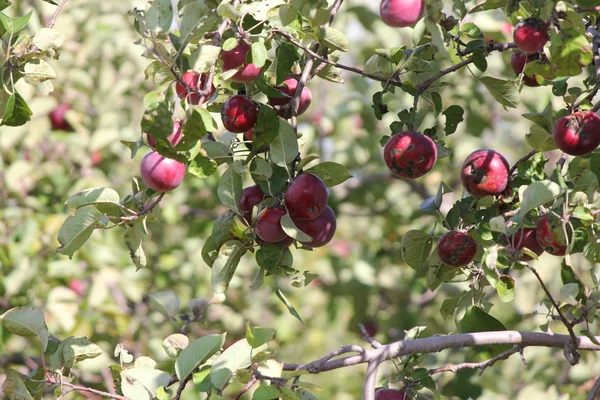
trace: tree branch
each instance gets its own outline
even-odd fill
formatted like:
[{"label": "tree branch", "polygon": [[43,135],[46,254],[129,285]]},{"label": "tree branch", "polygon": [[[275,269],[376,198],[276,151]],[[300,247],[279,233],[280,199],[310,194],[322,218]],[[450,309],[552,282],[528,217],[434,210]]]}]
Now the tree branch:
[{"label": "tree branch", "polygon": [[375,394],[377,373],[380,363],[377,359],[368,363],[364,385],[363,396],[363,400],[375,400]]},{"label": "tree branch", "polygon": [[480,369],[479,375],[482,375],[485,370],[493,365],[498,361],[508,359],[510,356],[523,350],[523,347],[519,345],[515,345],[514,347],[488,360],[482,362],[476,363],[471,363],[467,362],[454,365],[450,365],[429,370],[429,374],[431,375],[444,372],[451,372],[455,373],[459,370],[464,369]]},{"label": "tree branch", "polygon": [[47,27],[51,30],[54,26],[56,22],[58,15],[61,11],[68,0],[62,0],[55,11],[50,22]]},{"label": "tree branch", "polygon": [[593,400],[597,397],[596,396],[600,390],[600,377],[598,377],[595,382],[587,397],[586,396],[586,400]]},{"label": "tree branch", "polygon": [[528,160],[536,154],[536,150],[532,150],[524,156],[517,160],[514,165],[510,168],[509,173],[509,177],[513,174],[520,164]]}]

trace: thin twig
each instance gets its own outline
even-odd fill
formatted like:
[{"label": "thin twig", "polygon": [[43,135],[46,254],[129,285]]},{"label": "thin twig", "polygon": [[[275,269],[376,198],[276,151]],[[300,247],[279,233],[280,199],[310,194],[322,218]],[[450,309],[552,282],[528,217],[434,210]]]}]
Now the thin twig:
[{"label": "thin twig", "polygon": [[587,397],[586,396],[586,400],[593,400],[597,397],[596,396],[600,390],[600,377],[598,377],[595,382]]},{"label": "thin twig", "polygon": [[519,345],[515,345],[514,347],[488,360],[482,362],[476,363],[471,363],[467,362],[454,365],[450,365],[429,370],[429,374],[432,375],[439,373],[446,372],[451,372],[455,373],[462,369],[480,369],[479,375],[482,375],[485,370],[493,365],[498,361],[508,359],[512,355],[516,353],[520,353],[522,351],[523,347]]},{"label": "thin twig", "polygon": [[47,382],[56,385],[60,385],[68,387],[76,391],[87,392],[91,393],[107,398],[115,399],[120,400],[131,400],[127,397],[116,394],[102,391],[98,390],[88,387],[77,385],[62,381],[63,382],[59,382],[52,380]]},{"label": "thin twig", "polygon": [[514,165],[510,168],[509,173],[509,177],[513,174],[520,164],[528,160],[536,154],[536,150],[532,150],[524,156],[517,160]]},{"label": "thin twig", "polygon": [[192,379],[193,375],[194,374],[189,374],[179,385],[176,392],[174,398],[173,396],[173,400],[178,400],[180,399],[183,392],[183,391],[187,385],[188,382]]},{"label": "thin twig", "polygon": [[251,379],[238,394],[234,399],[235,400],[240,400],[242,396],[246,393],[256,384],[257,380],[256,376],[253,376]]},{"label": "thin twig", "polygon": [[69,0],[62,0],[55,11],[50,22],[47,27],[51,30],[54,26],[59,13],[60,13],[62,9],[67,2]]}]

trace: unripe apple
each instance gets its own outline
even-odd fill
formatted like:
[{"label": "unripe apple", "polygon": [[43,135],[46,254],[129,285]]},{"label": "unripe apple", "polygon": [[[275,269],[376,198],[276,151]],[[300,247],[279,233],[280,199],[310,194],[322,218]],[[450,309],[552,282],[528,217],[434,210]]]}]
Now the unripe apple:
[{"label": "unripe apple", "polygon": [[[182,80],[186,85],[192,89],[202,90],[208,78],[208,75],[204,73],[200,76],[197,72],[191,71],[186,71],[181,77]],[[185,98],[188,104],[197,105],[200,101],[200,94],[188,90],[182,83],[178,81],[175,88],[177,94],[181,100]],[[211,88],[209,92],[205,97],[205,101],[212,97],[216,89],[211,82]],[[199,80],[201,84],[198,84]]]},{"label": "unripe apple", "polygon": [[167,158],[161,155],[156,151],[152,151],[145,156],[142,160],[140,170],[143,181],[148,187],[158,192],[170,192],[179,186],[185,177],[186,169],[186,164]]},{"label": "unripe apple", "polygon": [[546,214],[539,220],[536,232],[536,237],[538,242],[543,249],[550,254],[557,256],[562,256],[566,254],[567,248],[564,231],[562,225],[562,221],[558,218],[550,214]]},{"label": "unripe apple", "polygon": [[330,242],[335,233],[337,224],[335,215],[331,207],[327,206],[323,212],[316,219],[310,220],[293,220],[294,224],[303,232],[313,238],[313,240],[308,242],[300,242],[304,245],[309,246],[314,248],[323,246]]},{"label": "unripe apple", "polygon": [[[273,106],[283,106],[283,108],[276,109],[277,114],[282,117],[287,119],[291,118],[291,111],[287,106],[291,101],[291,97],[293,97],[299,82],[294,78],[289,77],[285,80],[282,85],[275,88],[290,97],[275,98],[277,97],[269,97],[269,104]],[[310,105],[312,100],[312,94],[310,90],[307,86],[304,86],[300,96],[299,106],[297,114],[298,116],[304,113]]]},{"label": "unripe apple", "polygon": [[256,67],[253,63],[247,64],[246,61],[246,57],[251,48],[249,44],[244,41],[240,41],[236,47],[230,50],[222,52],[220,57],[223,62],[223,70],[226,71],[240,67],[242,68],[234,75],[230,79],[235,82],[242,83],[246,83],[254,81],[261,73],[261,68]]},{"label": "unripe apple", "polygon": [[420,133],[413,131],[404,131],[393,135],[386,144],[383,151],[385,161],[388,167],[394,175],[407,179],[415,179],[421,177],[432,169],[437,160],[437,149],[434,141],[430,138]]},{"label": "unripe apple", "polygon": [[[529,56],[525,53],[518,51],[512,53],[511,59],[511,63],[513,70],[516,75],[520,75],[524,71],[526,63],[532,62],[536,60],[533,57]],[[534,87],[538,87],[541,85],[537,82],[535,74],[533,77],[525,75],[523,77],[523,83],[527,86]]]},{"label": "unripe apple", "polygon": [[72,109],[70,105],[64,104],[60,104],[50,112],[48,116],[50,120],[52,130],[72,131],[73,129],[65,117],[66,112]]},{"label": "unripe apple", "polygon": [[522,51],[526,53],[536,53],[542,51],[545,45],[549,40],[548,27],[547,23],[537,18],[529,18],[515,26],[514,37],[514,41],[517,47]]},{"label": "unripe apple", "polygon": [[[171,133],[168,138],[171,143],[175,146],[181,141],[182,137],[182,126],[180,120],[175,120],[173,124],[173,129]],[[150,134],[147,134],[147,142],[150,147],[155,148],[156,146],[156,140],[154,136]]]},{"label": "unripe apple", "polygon": [[281,217],[287,213],[284,208],[276,207],[268,208],[261,212],[257,219],[255,232],[258,237],[267,243],[277,243],[282,241],[289,237],[281,227]]},{"label": "unripe apple", "polygon": [[545,250],[540,246],[536,237],[536,228],[525,228],[523,229],[519,229],[514,235],[509,237],[509,244],[517,251],[514,258],[524,261],[529,261],[533,259],[533,257],[520,251],[524,248],[527,248],[537,255],[541,255]]},{"label": "unripe apple", "polygon": [[487,149],[481,149],[475,151],[468,156],[464,162],[461,169],[461,180],[465,190],[475,197],[483,197],[487,195],[496,195],[501,193],[506,189],[509,178],[509,165],[505,158],[499,153],[493,150]]},{"label": "unripe apple", "polygon": [[221,111],[221,116],[224,127],[229,131],[235,133],[241,133],[252,129],[257,123],[259,112],[258,108],[254,102],[247,97],[239,95],[234,95],[227,100]]},{"label": "unripe apple", "polygon": [[425,5],[423,0],[382,0],[380,4],[380,14],[383,22],[393,27],[407,27],[416,24],[423,16]]},{"label": "unripe apple", "polygon": [[311,174],[301,174],[295,178],[289,186],[285,194],[285,204],[291,218],[295,220],[309,220],[317,218],[324,211],[327,206],[328,196],[327,188],[322,179],[315,175]]},{"label": "unripe apple", "polygon": [[591,111],[585,112],[576,112],[559,119],[554,126],[553,133],[554,140],[557,147],[565,153],[575,156],[579,156],[588,154],[594,151],[600,144],[600,117],[595,113]]},{"label": "unripe apple", "polygon": [[455,231],[444,234],[438,241],[437,251],[440,258],[446,265],[457,267],[461,267],[470,264],[477,253],[477,245],[473,238],[466,233]]},{"label": "unripe apple", "polygon": [[398,390],[386,388],[384,389],[380,389],[376,391],[375,396],[375,400],[407,400],[411,399],[410,395],[404,390]]}]

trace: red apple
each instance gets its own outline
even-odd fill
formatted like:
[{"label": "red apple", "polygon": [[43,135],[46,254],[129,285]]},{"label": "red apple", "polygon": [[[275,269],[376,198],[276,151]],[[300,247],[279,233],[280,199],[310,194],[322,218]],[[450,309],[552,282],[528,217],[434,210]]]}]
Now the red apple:
[{"label": "red apple", "polygon": [[322,179],[315,175],[311,174],[301,174],[295,178],[289,186],[285,194],[285,204],[291,218],[295,220],[309,220],[317,218],[324,211],[327,206],[328,196],[327,188]]},{"label": "red apple", "polygon": [[565,153],[575,156],[579,156],[588,154],[594,151],[600,144],[600,117],[595,113],[591,111],[585,112],[576,112],[560,119],[556,123],[553,130],[553,136],[557,147]]},{"label": "red apple", "polygon": [[509,165],[505,158],[499,153],[493,150],[487,149],[481,149],[475,151],[468,156],[462,165],[461,174],[462,183],[466,191],[476,197],[483,197],[487,195],[496,195],[501,193],[506,189],[509,178]]},{"label": "red apple", "polygon": [[[283,106],[283,108],[276,109],[277,114],[282,117],[287,119],[291,118],[291,110],[287,106],[291,101],[291,97],[293,97],[299,82],[294,78],[288,78],[283,82],[283,86],[275,87],[289,97],[278,98],[274,97],[269,97],[269,104],[273,106]],[[312,99],[312,94],[309,88],[305,86],[301,92],[299,106],[297,115],[301,115],[307,110],[311,103]]]},{"label": "red apple", "polygon": [[287,213],[284,208],[276,207],[265,209],[258,217],[257,219],[255,232],[258,237],[267,243],[277,243],[283,241],[289,237],[281,227],[281,217]]},{"label": "red apple", "polygon": [[331,241],[335,233],[337,224],[335,215],[331,207],[327,206],[320,216],[312,220],[293,220],[296,226],[303,232],[313,238],[313,240],[308,242],[300,242],[304,245],[315,248],[324,246]]},{"label": "red apple", "polygon": [[527,248],[537,255],[541,255],[545,250],[540,246],[536,237],[536,228],[525,228],[523,229],[519,229],[513,236],[509,237],[509,243],[514,250],[516,250],[515,258],[524,261],[529,261],[533,259],[532,257],[520,251],[524,248]]},{"label": "red apple", "polygon": [[547,23],[537,18],[529,18],[515,26],[514,37],[514,41],[517,47],[522,51],[526,53],[536,53],[542,51],[545,45],[549,40],[548,27]]},{"label": "red apple", "polygon": [[[196,72],[192,71],[188,71],[181,76],[183,82],[192,89],[202,90],[208,78],[208,75],[204,73],[200,75]],[[184,99],[185,98],[188,104],[197,105],[200,101],[200,94],[189,90],[179,81],[176,84],[176,92],[180,99]],[[211,98],[216,89],[211,82],[211,88],[209,93],[204,98],[205,101]]]},{"label": "red apple", "polygon": [[92,166],[96,166],[102,162],[103,156],[102,158],[102,154],[100,151],[96,150],[97,151],[93,151],[90,156]]},{"label": "red apple", "polygon": [[407,27],[416,24],[423,16],[425,5],[423,0],[382,0],[380,4],[380,14],[384,23],[393,27]]},{"label": "red apple", "polygon": [[221,116],[224,127],[229,131],[235,133],[241,133],[250,130],[255,126],[258,119],[259,111],[255,103],[247,97],[239,95],[234,95],[227,100],[221,111]]},{"label": "red apple", "polygon": [[543,249],[550,254],[557,256],[562,256],[566,254],[567,247],[564,233],[562,225],[562,221],[558,218],[549,214],[545,214],[540,220],[537,227],[536,234],[538,242]]},{"label": "red apple", "polygon": [[375,400],[407,400],[411,399],[410,395],[404,390],[386,389],[378,389],[375,394]]},{"label": "red apple", "polygon": [[[532,62],[536,60],[533,57],[529,56],[525,53],[518,51],[512,53],[511,59],[511,63],[513,70],[516,75],[520,75],[524,71],[526,63]],[[532,76],[523,75],[523,83],[527,86],[534,87],[538,87],[541,85],[537,82],[535,74],[532,78]]]},{"label": "red apple", "polygon": [[457,267],[461,267],[470,264],[475,256],[477,251],[477,245],[473,238],[466,233],[455,231],[444,234],[438,241],[437,251],[440,258],[446,265]]},{"label": "red apple", "polygon": [[60,104],[49,113],[49,117],[51,124],[52,130],[72,131],[73,129],[66,119],[65,115],[67,111],[72,109],[70,105],[64,104]]},{"label": "red apple", "polygon": [[261,68],[256,67],[254,64],[250,63],[251,64],[246,63],[246,57],[251,48],[249,44],[244,41],[240,41],[236,47],[231,50],[225,51],[222,52],[220,57],[223,62],[223,70],[226,71],[240,67],[242,68],[234,75],[230,79],[235,82],[242,83],[246,83],[254,81],[261,73]]},{"label": "red apple", "polygon": [[257,184],[252,186],[248,187],[243,190],[240,202],[240,209],[244,212],[244,216],[247,221],[251,223],[252,212],[252,208],[256,205],[260,203],[265,197],[265,195]]},{"label": "red apple", "polygon": [[[168,138],[171,143],[175,146],[181,141],[182,137],[182,128],[181,121],[175,120],[173,124],[173,128],[172,132]],[[150,134],[147,134],[147,142],[150,147],[155,148],[156,146],[156,140],[154,136]]]},{"label": "red apple", "polygon": [[404,131],[393,135],[386,144],[383,151],[386,164],[393,174],[399,177],[407,179],[415,179],[421,177],[432,169],[437,160],[437,149],[434,141],[430,138],[420,133],[413,131]]},{"label": "red apple", "polygon": [[161,155],[157,151],[152,151],[145,156],[142,160],[140,169],[142,178],[146,186],[158,192],[170,192],[179,186],[185,177],[186,169],[186,165],[175,160],[167,158]]}]

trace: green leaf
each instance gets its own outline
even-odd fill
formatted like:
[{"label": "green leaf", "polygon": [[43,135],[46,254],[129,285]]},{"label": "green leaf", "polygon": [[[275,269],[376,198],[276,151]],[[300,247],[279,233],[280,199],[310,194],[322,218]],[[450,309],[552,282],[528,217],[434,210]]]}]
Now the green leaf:
[{"label": "green leaf", "polygon": [[166,140],[173,130],[173,124],[171,112],[167,103],[163,101],[159,101],[151,104],[147,107],[141,121],[141,128],[143,132],[151,134],[157,139],[161,138]]},{"label": "green leaf", "polygon": [[148,295],[150,308],[155,310],[162,314],[166,318],[170,320],[179,312],[180,304],[180,299],[174,291],[168,290],[169,291],[164,291],[152,293]]},{"label": "green leaf", "polygon": [[287,169],[289,164],[297,157],[299,151],[298,147],[297,136],[291,125],[286,121],[280,120],[279,133],[270,145],[270,149],[271,161],[277,165]]},{"label": "green leaf", "polygon": [[292,286],[298,288],[306,287],[309,284],[315,279],[319,277],[317,274],[312,273],[308,271],[304,271],[302,274],[296,275],[292,277]]},{"label": "green leaf", "polygon": [[299,18],[300,16],[299,12],[290,5],[288,4],[284,4],[279,7],[279,17],[281,22],[284,27],[291,24]]},{"label": "green leaf", "polygon": [[495,287],[498,293],[499,297],[502,302],[510,302],[514,301],[515,297],[514,292],[514,288],[515,282],[513,278],[507,275],[501,275],[497,281]]},{"label": "green leaf", "polygon": [[285,296],[278,286],[277,288],[276,286],[276,294],[277,296],[287,308],[291,315],[298,319],[303,325],[303,321],[299,314],[295,308],[291,303]]},{"label": "green leaf", "polygon": [[226,387],[230,379],[236,371],[248,368],[252,363],[252,354],[266,349],[266,345],[260,346],[256,349],[252,348],[246,339],[241,339],[230,346],[217,358],[211,368],[210,376],[212,384],[221,391]]},{"label": "green leaf", "polygon": [[552,135],[543,127],[539,125],[531,125],[529,133],[526,134],[526,140],[529,145],[535,150],[540,152],[551,151],[557,149],[557,147],[555,143]]},{"label": "green leaf", "polygon": [[[276,51],[276,80],[275,84],[278,85],[282,83],[290,74],[293,67],[295,63],[299,61],[301,57],[296,48],[296,47],[289,43],[286,42],[279,45]],[[274,89],[279,93],[279,97],[284,97],[278,90]],[[270,95],[270,94],[265,92],[265,94]]]},{"label": "green leaf", "polygon": [[180,32],[180,36],[184,42],[194,42],[202,38],[204,34],[212,29],[218,19],[217,13],[211,11],[211,10],[204,0],[197,0],[186,4],[180,11],[180,15],[182,16],[179,28]]},{"label": "green leaf", "polygon": [[23,125],[30,120],[33,113],[23,98],[18,92],[14,92],[8,99],[4,110],[4,114],[0,125],[12,126],[14,127]]},{"label": "green leaf", "polygon": [[521,208],[518,214],[512,219],[519,221],[530,211],[540,206],[553,200],[562,194],[563,191],[559,184],[549,181],[543,181],[539,182],[534,182],[526,188],[523,194],[521,202]]},{"label": "green leaf", "polygon": [[7,399],[14,400],[34,400],[34,399],[29,392],[26,387],[25,382],[26,377],[13,369],[9,368],[6,372],[6,378],[2,385],[2,393],[7,396]]},{"label": "green leaf", "polygon": [[[463,333],[483,332],[490,331],[503,331],[507,329],[501,322],[484,311],[484,310],[477,306],[474,306],[468,309],[459,324],[460,332]],[[484,350],[492,356],[494,356],[510,349],[511,345],[502,345],[500,346],[488,346]]]},{"label": "green leaf", "polygon": [[133,159],[139,150],[140,149],[144,146],[143,136],[140,136],[138,140],[134,142],[132,141],[127,141],[121,140],[120,143],[129,148],[131,152],[131,158]]},{"label": "green leaf", "polygon": [[431,211],[437,211],[441,207],[443,199],[443,195],[453,191],[442,181],[439,186],[436,196],[431,197],[422,202],[420,206],[420,210]]},{"label": "green leaf", "polygon": [[518,90],[517,89],[512,81],[498,79],[491,77],[481,77],[479,80],[487,89],[494,99],[502,105],[509,108],[516,108],[520,102]]},{"label": "green leaf", "polygon": [[550,47],[550,57],[554,71],[557,76],[574,76],[580,74],[583,66],[589,65],[592,61],[593,55],[592,47],[585,33],[585,27],[581,31],[574,29],[566,29],[562,28],[559,33],[553,31],[551,34]]},{"label": "green leaf", "polygon": [[183,136],[180,143],[175,147],[179,150],[189,150],[196,146],[199,140],[206,136],[209,132],[213,132],[217,130],[217,126],[215,121],[209,111],[204,108],[195,108],[182,129]]},{"label": "green leaf", "polygon": [[[221,47],[207,44],[203,44],[195,49],[190,55],[189,64],[189,68],[194,71],[200,73],[208,73],[212,66],[216,65],[221,51]],[[198,111],[202,110],[206,111],[206,109],[199,108],[201,109],[196,109],[193,111]],[[235,42],[235,38],[233,38]]]},{"label": "green leaf", "polygon": [[119,203],[120,199],[119,194],[114,189],[110,188],[98,187],[100,188],[92,188],[83,190],[70,196],[65,203],[69,207],[76,209],[86,206],[108,203],[109,204]]},{"label": "green leaf", "polygon": [[443,114],[446,118],[446,126],[445,130],[447,136],[455,133],[459,123],[464,120],[464,109],[460,106],[456,105],[452,105],[445,110]]},{"label": "green leaf", "polygon": [[251,49],[251,56],[252,64],[261,69],[265,64],[267,60],[267,50],[264,43],[260,41],[252,43]]},{"label": "green leaf", "polygon": [[175,333],[170,335],[162,341],[162,346],[169,357],[177,358],[184,349],[187,348],[190,342],[188,337],[184,335],[179,333]]},{"label": "green leaf", "polygon": [[268,328],[258,327],[253,327],[248,323],[246,331],[246,339],[249,345],[253,348],[258,348],[262,346],[274,338],[276,331],[272,329]]},{"label": "green leaf", "polygon": [[142,246],[143,238],[145,234],[143,224],[143,223],[140,219],[138,223],[137,221],[132,227],[127,227],[125,233],[124,238],[124,242],[128,249],[130,257],[135,266],[137,270],[146,267],[147,263],[146,255]]},{"label": "green leaf", "polygon": [[58,233],[57,239],[61,245],[57,250],[61,254],[66,255],[72,258],[73,254],[87,241],[100,222],[106,216],[94,206],[86,206],[78,209],[74,215],[67,217],[60,229]]},{"label": "green leaf", "polygon": [[217,193],[219,198],[222,203],[241,216],[243,213],[239,205],[241,198],[243,189],[242,184],[242,177],[236,170],[235,165],[242,166],[241,161],[235,161],[225,172],[222,176],[217,189]]},{"label": "green leaf", "polygon": [[176,375],[181,382],[199,366],[207,361],[221,349],[225,341],[226,333],[221,334],[212,334],[204,336],[192,342],[183,349],[175,362],[175,371]]},{"label": "green leaf", "polygon": [[121,380],[121,389],[124,395],[132,399],[141,400],[154,399],[159,388],[168,386],[170,381],[170,376],[166,373],[160,370],[151,368],[129,368],[120,372]]},{"label": "green leaf", "polygon": [[17,335],[27,337],[36,336],[40,339],[42,346],[42,351],[45,352],[48,344],[48,339],[49,333],[46,325],[44,312],[39,307],[29,306],[11,308],[0,316],[0,319],[7,331]]},{"label": "green leaf", "polygon": [[287,235],[301,242],[309,242],[314,239],[302,231],[296,226],[291,218],[287,212],[286,214],[281,217],[280,223],[282,228]]},{"label": "green leaf", "polygon": [[440,309],[441,316],[445,320],[456,312],[456,310],[463,299],[472,292],[467,291],[463,291],[460,295],[446,299],[444,300]]},{"label": "green leaf", "polygon": [[278,245],[268,243],[261,246],[256,252],[256,259],[257,263],[261,268],[266,270],[274,274],[281,260],[283,255],[282,250]]},{"label": "green leaf", "polygon": [[267,148],[279,134],[280,126],[281,121],[277,115],[274,109],[268,106],[261,104],[260,107],[260,111],[257,123],[253,130],[254,132],[252,139],[252,146],[253,152],[258,152],[265,147]]},{"label": "green leaf", "polygon": [[173,18],[173,9],[171,0],[154,0],[145,14],[145,21],[146,29],[152,32],[154,36],[165,37],[171,26]]},{"label": "green leaf", "polygon": [[22,17],[15,19],[13,19],[0,12],[0,21],[6,30],[10,34],[15,34],[27,26],[32,14],[32,11],[30,11]]},{"label": "green leaf", "polygon": [[62,352],[62,365],[66,368],[73,368],[77,363],[87,359],[91,359],[100,356],[103,352],[101,348],[86,338],[70,337],[61,342],[57,351]]},{"label": "green leaf", "polygon": [[318,28],[316,33],[319,40],[325,47],[344,52],[348,50],[349,43],[347,38],[345,34],[341,31],[335,28],[329,27],[324,28]]},{"label": "green leaf", "polygon": [[423,232],[416,230],[407,231],[402,238],[401,245],[401,251],[404,261],[412,268],[418,271],[428,265],[427,261],[430,257],[433,244],[433,237]]},{"label": "green leaf", "polygon": [[209,158],[204,150],[200,150],[199,154],[195,158],[189,162],[188,167],[188,171],[193,175],[199,178],[206,178],[210,176],[216,172],[217,168],[217,162]]},{"label": "green leaf", "polygon": [[23,73],[23,77],[26,82],[31,85],[37,85],[48,80],[56,78],[56,73],[52,68],[46,61],[39,59],[34,59],[27,63],[24,67]]},{"label": "green leaf", "polygon": [[230,163],[233,161],[233,157],[231,153],[230,148],[224,144],[219,142],[208,141],[203,143],[202,142],[202,147],[206,152],[207,156],[215,161],[219,165],[226,163]]},{"label": "green leaf", "polygon": [[327,161],[319,164],[306,170],[305,173],[313,174],[321,178],[324,182],[327,187],[331,187],[342,183],[348,179],[352,177],[348,172],[345,166],[334,162]]},{"label": "green leaf", "polygon": [[220,247],[217,258],[213,264],[211,274],[211,283],[214,293],[218,294],[225,293],[241,259],[248,249],[243,243],[238,240],[231,240],[226,242]]}]

